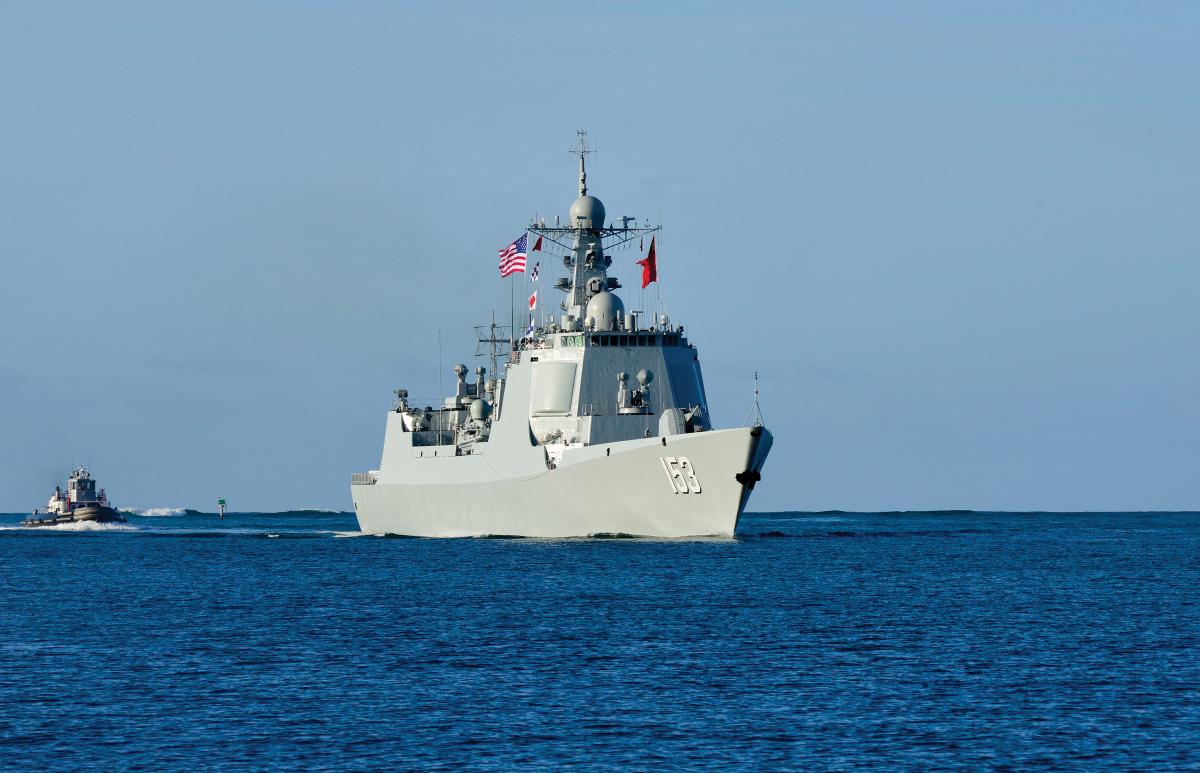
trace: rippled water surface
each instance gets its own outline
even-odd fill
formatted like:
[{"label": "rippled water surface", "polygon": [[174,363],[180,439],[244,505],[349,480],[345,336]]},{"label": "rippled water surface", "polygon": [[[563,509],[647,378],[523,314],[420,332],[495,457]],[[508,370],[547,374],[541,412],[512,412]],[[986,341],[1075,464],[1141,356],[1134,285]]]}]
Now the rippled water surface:
[{"label": "rippled water surface", "polygon": [[796,513],[747,516],[736,540],[436,540],[357,537],[348,514],[293,513],[270,515],[132,517],[126,526],[78,530],[16,528],[20,516],[0,516],[0,768],[18,770],[393,770],[417,768],[848,769],[1178,769],[1200,767],[1200,514]]}]

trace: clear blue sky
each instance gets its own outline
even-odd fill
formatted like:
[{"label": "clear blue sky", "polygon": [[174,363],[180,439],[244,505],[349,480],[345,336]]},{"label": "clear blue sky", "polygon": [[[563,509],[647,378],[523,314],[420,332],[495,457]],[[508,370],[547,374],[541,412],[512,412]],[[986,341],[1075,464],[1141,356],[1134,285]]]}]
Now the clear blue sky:
[{"label": "clear blue sky", "polygon": [[661,274],[671,313],[698,345],[717,424],[738,424],[749,409],[752,371],[761,371],[764,415],[778,438],[753,509],[1200,509],[1200,267],[1196,236],[1200,198],[1200,6],[1184,3],[597,3],[504,5],[370,2],[114,2],[7,4],[0,38],[0,511],[38,506],[74,463],[88,462],[119,505],[209,508],[221,494],[237,509],[349,508],[349,473],[376,467],[392,388],[434,394],[439,329],[449,363],[473,360],[472,325],[508,308],[508,290],[495,273],[496,252],[535,214],[565,214],[576,185],[568,147],[582,124],[598,146],[590,182],[612,214],[663,215]]}]

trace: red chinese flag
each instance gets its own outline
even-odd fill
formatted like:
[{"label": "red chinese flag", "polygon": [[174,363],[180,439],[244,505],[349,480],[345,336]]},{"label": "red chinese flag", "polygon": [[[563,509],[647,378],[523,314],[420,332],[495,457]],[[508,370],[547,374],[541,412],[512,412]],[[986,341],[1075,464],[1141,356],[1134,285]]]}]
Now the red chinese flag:
[{"label": "red chinese flag", "polygon": [[534,246],[532,251],[540,251],[542,248],[542,236],[539,236]]},{"label": "red chinese flag", "polygon": [[651,283],[657,281],[655,240],[653,236],[648,254],[646,258],[637,262],[643,268],[642,279],[642,289],[646,288]]}]

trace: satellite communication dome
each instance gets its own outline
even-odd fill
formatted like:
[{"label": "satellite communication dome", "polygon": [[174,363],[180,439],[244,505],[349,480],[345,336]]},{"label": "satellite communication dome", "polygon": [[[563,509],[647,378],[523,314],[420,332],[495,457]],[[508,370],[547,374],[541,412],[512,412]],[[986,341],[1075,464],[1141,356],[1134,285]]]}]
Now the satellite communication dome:
[{"label": "satellite communication dome", "polygon": [[608,331],[615,330],[618,316],[623,314],[624,310],[623,303],[614,293],[603,291],[596,294],[588,301],[585,313],[587,317],[595,319],[595,329],[601,331]]},{"label": "satellite communication dome", "polygon": [[599,229],[603,227],[606,212],[604,206],[598,198],[590,195],[586,195],[578,197],[570,207],[570,223],[577,228],[581,226],[588,229]]},{"label": "satellite communication dome", "polygon": [[650,370],[642,368],[644,369],[639,370],[636,376],[638,383],[643,387],[649,386],[653,379],[653,374]]}]

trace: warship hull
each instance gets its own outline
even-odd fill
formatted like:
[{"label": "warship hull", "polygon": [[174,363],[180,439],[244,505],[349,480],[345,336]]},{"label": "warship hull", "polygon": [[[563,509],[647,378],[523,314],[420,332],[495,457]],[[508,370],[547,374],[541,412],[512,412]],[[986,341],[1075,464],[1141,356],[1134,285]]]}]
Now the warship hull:
[{"label": "warship hull", "polygon": [[[540,470],[504,479],[488,472],[487,455],[473,457],[421,457],[416,473],[427,482],[390,482],[376,474],[362,475],[351,488],[358,523],[363,533],[434,537],[507,536],[555,538],[619,535],[670,538],[713,535],[732,537],[773,441],[765,428],[755,427],[622,441],[565,450],[554,469],[547,469],[541,448],[536,449]],[[464,462],[475,462],[480,477],[471,482],[462,482]]]}]

